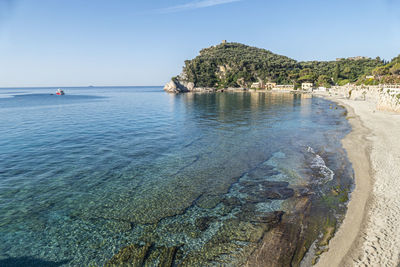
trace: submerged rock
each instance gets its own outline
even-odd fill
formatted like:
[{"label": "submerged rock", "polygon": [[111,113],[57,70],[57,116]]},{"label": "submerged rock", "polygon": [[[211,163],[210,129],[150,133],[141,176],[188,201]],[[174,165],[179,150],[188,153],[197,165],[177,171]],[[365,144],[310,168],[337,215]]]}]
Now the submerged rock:
[{"label": "submerged rock", "polygon": [[199,208],[211,209],[215,208],[221,201],[222,197],[221,195],[213,195],[203,194],[196,202],[197,206],[201,207]]},{"label": "submerged rock", "polygon": [[173,265],[174,259],[178,250],[178,247],[173,247],[167,248],[165,247],[161,249],[161,254],[159,258],[159,261],[158,266],[160,267],[164,267],[164,266],[168,267]]},{"label": "submerged rock", "polygon": [[240,205],[241,205],[241,200],[240,202],[239,198],[235,197],[227,197],[223,198],[221,202],[226,206],[231,207],[236,207]]},{"label": "submerged rock", "polygon": [[132,266],[136,267],[143,266],[153,266],[166,267],[173,266],[174,261],[179,248],[180,247],[157,247],[153,244],[149,243],[143,246],[134,244],[123,248],[115,255],[105,264],[106,267],[117,266]]},{"label": "submerged rock", "polygon": [[141,246],[133,244],[123,248],[115,255],[105,264],[106,267],[117,266],[125,265],[126,266],[142,266],[144,263],[145,257],[151,245],[152,244],[147,244],[143,246]]},{"label": "submerged rock", "polygon": [[244,221],[248,221],[254,223],[264,223],[269,225],[269,227],[274,225],[280,222],[282,217],[284,213],[283,211],[265,212],[259,212],[255,210],[257,209],[243,209],[241,212],[236,215],[239,220]]},{"label": "submerged rock", "polygon": [[211,223],[215,221],[218,218],[214,217],[210,217],[206,216],[208,217],[203,217],[197,218],[195,224],[197,228],[201,231],[204,231],[208,229]]},{"label": "submerged rock", "polygon": [[256,217],[251,220],[251,222],[261,223],[265,223],[270,225],[274,225],[280,222],[282,217],[284,214],[284,212],[282,211],[274,211],[276,212],[272,212],[260,214]]},{"label": "submerged rock", "polygon": [[225,221],[223,225],[213,237],[199,250],[191,251],[183,260],[179,266],[243,266],[248,256],[257,246],[257,244],[262,237],[267,227],[265,224],[260,224],[256,225],[249,222],[241,221],[237,219],[230,219]]},{"label": "submerged rock", "polygon": [[248,195],[246,199],[247,202],[261,202],[266,199],[284,200],[294,196],[294,190],[288,187],[289,184],[286,182],[269,182],[271,181],[256,182],[246,181],[239,184],[245,187],[239,190],[241,193],[245,193]]},{"label": "submerged rock", "polygon": [[269,231],[265,233],[261,242],[259,249],[255,250],[253,254],[249,259],[246,266],[298,266],[306,251],[301,249],[306,247],[300,245],[305,242],[306,234],[304,230],[306,214],[308,214],[311,203],[308,198],[304,198],[300,203],[302,204],[297,207],[296,212],[282,216],[282,219],[280,223]]}]

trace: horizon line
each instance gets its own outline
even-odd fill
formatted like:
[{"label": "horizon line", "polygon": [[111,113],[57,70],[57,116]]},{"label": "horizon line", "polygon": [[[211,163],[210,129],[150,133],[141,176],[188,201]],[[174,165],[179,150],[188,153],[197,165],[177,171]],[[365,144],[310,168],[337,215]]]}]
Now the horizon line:
[{"label": "horizon line", "polygon": [[29,88],[50,88],[48,89],[55,88],[110,88],[114,87],[114,88],[133,87],[162,87],[165,85],[126,85],[118,86],[108,85],[104,85],[96,86],[98,85],[89,86],[85,85],[87,86],[5,86],[7,87],[0,86],[0,89],[10,89]]}]

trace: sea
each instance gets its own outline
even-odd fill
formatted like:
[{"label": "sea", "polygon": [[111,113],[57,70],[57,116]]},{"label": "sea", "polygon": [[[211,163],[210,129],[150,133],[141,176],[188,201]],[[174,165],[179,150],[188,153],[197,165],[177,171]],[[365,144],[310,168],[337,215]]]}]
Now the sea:
[{"label": "sea", "polygon": [[[346,204],[353,185],[353,170],[340,141],[351,131],[344,108],[330,101],[307,94],[241,92],[168,94],[160,87],[64,87],[65,96],[54,95],[57,88],[0,88],[0,266],[103,266],[128,260],[138,265],[155,266],[240,266],[258,249],[265,233],[273,229],[284,215],[293,213],[297,202],[307,194],[318,207],[318,214],[309,214],[321,218],[333,218],[335,226],[339,225],[346,211]],[[322,224],[321,231],[314,234],[314,246],[324,234]],[[274,215],[274,220],[258,219]]]}]

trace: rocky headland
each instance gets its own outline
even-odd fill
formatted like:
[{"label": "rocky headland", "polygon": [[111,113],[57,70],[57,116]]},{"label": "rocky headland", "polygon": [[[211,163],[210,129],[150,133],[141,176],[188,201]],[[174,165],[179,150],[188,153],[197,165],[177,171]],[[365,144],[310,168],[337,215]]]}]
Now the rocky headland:
[{"label": "rocky headland", "polygon": [[276,54],[270,51],[237,43],[224,43],[201,50],[198,56],[190,60],[186,60],[181,75],[172,78],[165,86],[164,90],[170,93],[199,92],[213,92],[219,90],[253,88],[270,88],[279,85],[301,90],[303,84],[312,84],[315,88],[322,87],[329,88],[333,86],[342,86],[350,84],[371,86],[371,85],[400,83],[400,55],[389,62],[384,61],[379,58],[357,57],[338,59],[334,61],[297,61],[285,56]]},{"label": "rocky headland", "polygon": [[235,91],[244,91],[248,90],[247,88],[239,87],[218,88],[212,87],[196,87],[194,83],[186,80],[182,77],[185,77],[184,73],[180,75],[180,76],[172,78],[170,82],[169,82],[164,86],[164,90],[169,93],[175,93],[200,92],[214,92]]}]

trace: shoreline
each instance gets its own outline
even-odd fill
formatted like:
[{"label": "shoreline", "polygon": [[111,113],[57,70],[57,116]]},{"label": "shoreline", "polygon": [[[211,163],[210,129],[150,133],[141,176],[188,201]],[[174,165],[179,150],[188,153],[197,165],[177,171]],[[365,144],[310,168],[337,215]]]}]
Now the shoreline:
[{"label": "shoreline", "polygon": [[[350,195],[350,199],[344,219],[330,240],[326,252],[321,254],[315,266],[387,266],[392,267],[400,266],[400,163],[400,113],[377,110],[377,101],[372,95],[366,98],[351,100],[337,95],[333,96],[326,92],[308,93],[308,94],[326,99],[345,107],[347,111],[347,118],[353,129],[341,141],[354,172],[354,189]],[[248,92],[264,92],[279,93],[275,91],[248,90]],[[282,93],[298,93],[296,92],[278,92]]]},{"label": "shoreline", "polygon": [[372,171],[370,159],[370,148],[372,144],[367,140],[367,136],[371,134],[371,130],[367,128],[363,124],[361,119],[351,106],[337,98],[318,95],[318,96],[335,102],[345,107],[347,111],[347,117],[352,127],[351,132],[342,140],[342,144],[352,165],[354,172],[355,182],[355,187],[351,194],[345,217],[339,228],[330,241],[328,246],[329,250],[321,255],[319,261],[315,266],[348,266],[354,263],[353,259],[356,255],[361,253],[362,237],[362,232],[368,219],[368,211],[370,208],[373,182],[372,179]]},{"label": "shoreline", "polygon": [[396,141],[396,136],[400,136],[400,115],[386,112],[376,111],[375,103],[364,101],[357,101],[334,97],[319,93],[317,96],[333,101],[345,107],[348,112],[347,117],[352,127],[352,131],[342,140],[343,146],[353,167],[355,178],[355,187],[351,195],[346,214],[344,220],[328,245],[329,250],[321,255],[316,266],[398,266],[400,247],[400,231],[399,227],[400,213],[400,195],[396,194],[400,186],[400,167],[397,163],[400,158],[400,143]]}]

